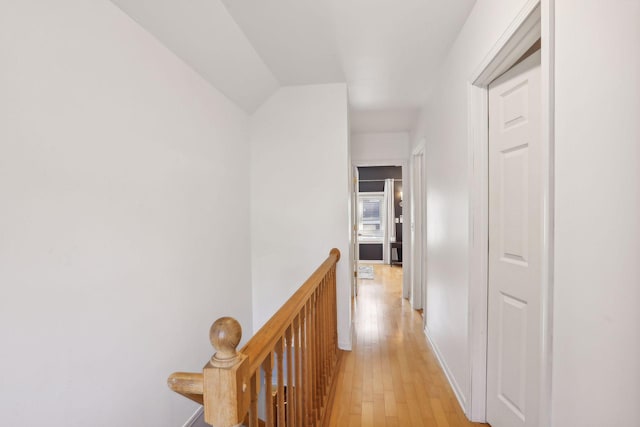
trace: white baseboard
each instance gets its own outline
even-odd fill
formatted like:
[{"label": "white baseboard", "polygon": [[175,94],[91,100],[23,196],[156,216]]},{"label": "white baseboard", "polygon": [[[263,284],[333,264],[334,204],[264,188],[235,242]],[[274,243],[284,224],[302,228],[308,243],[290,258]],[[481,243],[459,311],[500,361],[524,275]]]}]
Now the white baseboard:
[{"label": "white baseboard", "polygon": [[366,264],[384,264],[384,261],[382,260],[359,260],[358,263],[359,265]]},{"label": "white baseboard", "polygon": [[427,338],[429,344],[434,352],[439,363],[444,372],[447,379],[449,383],[453,390],[457,400],[465,415],[467,414],[466,400],[462,391],[446,363],[443,357],[436,344],[432,339],[430,335],[429,331],[427,327],[425,327],[424,332]]},{"label": "white baseboard", "polygon": [[339,340],[338,345],[339,350],[351,351],[352,349],[353,336],[354,328],[353,323],[351,323],[349,327],[349,331],[348,336],[343,339]]},{"label": "white baseboard", "polygon": [[200,406],[192,416],[187,420],[183,426],[184,427],[211,427],[205,423],[203,418],[204,416],[204,411],[202,406]]}]

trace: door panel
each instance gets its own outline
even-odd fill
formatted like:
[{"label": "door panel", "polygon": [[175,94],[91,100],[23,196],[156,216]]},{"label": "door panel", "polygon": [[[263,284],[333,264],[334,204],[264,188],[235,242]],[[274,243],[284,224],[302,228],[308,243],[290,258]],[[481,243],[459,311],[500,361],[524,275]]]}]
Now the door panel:
[{"label": "door panel", "polygon": [[488,422],[494,427],[532,427],[538,425],[541,330],[540,298],[541,294],[542,206],[540,177],[541,159],[540,143],[541,139],[540,52],[537,52],[496,79],[489,87],[489,285],[487,415]]},{"label": "door panel", "polygon": [[524,421],[524,414],[526,389],[526,358],[527,304],[508,295],[500,294],[500,319],[498,337],[498,388],[497,393],[500,400],[517,416]]},{"label": "door panel", "polygon": [[499,228],[501,261],[508,262],[518,262],[526,266],[528,249],[528,153],[528,145],[524,145],[500,152],[500,169],[499,174],[501,181],[499,198],[503,201],[500,205],[500,214]]}]

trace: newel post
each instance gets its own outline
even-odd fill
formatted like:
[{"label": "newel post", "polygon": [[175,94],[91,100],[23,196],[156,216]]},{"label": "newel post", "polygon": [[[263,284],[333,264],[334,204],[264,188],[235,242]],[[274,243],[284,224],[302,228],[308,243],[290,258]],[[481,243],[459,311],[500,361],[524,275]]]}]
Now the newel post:
[{"label": "newel post", "polygon": [[248,379],[248,361],[247,356],[237,352],[237,347],[241,339],[242,333],[241,327],[238,321],[230,317],[222,317],[214,322],[210,329],[210,340],[216,351],[203,370],[203,384],[204,418],[206,422],[214,427],[234,427],[242,424],[250,404],[250,397]]}]

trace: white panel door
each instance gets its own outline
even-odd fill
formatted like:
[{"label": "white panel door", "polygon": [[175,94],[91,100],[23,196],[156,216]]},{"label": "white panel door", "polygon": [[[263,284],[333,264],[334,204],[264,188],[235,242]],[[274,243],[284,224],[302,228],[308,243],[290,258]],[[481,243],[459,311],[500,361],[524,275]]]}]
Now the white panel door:
[{"label": "white panel door", "polygon": [[489,287],[487,409],[487,421],[494,427],[538,426],[541,337],[541,315],[540,310],[541,288],[542,208],[540,175],[541,169],[541,127],[540,52],[538,51],[502,75],[489,86]]}]

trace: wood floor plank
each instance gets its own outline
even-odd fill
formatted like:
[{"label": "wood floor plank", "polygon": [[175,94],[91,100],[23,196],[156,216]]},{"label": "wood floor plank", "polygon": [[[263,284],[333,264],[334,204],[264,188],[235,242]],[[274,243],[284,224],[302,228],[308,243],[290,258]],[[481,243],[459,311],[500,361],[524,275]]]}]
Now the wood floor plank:
[{"label": "wood floor plank", "polygon": [[385,391],[384,396],[384,403],[385,415],[388,417],[393,417],[397,416],[397,410],[395,397],[392,390],[390,391]]},{"label": "wood floor plank", "polygon": [[374,414],[374,406],[373,402],[366,401],[362,403],[362,409],[361,420],[362,426],[373,426]]},{"label": "wood floor plank", "polygon": [[409,302],[401,297],[402,279],[402,268],[397,266],[374,265],[375,278],[371,280],[359,280],[359,296],[353,301],[354,324],[355,333],[352,351],[344,355],[337,379],[336,395],[329,423],[330,426],[349,427],[410,427],[414,426],[447,427],[488,426],[484,424],[471,423],[467,420],[435,356],[429,346],[423,332],[421,315],[410,308]]},{"label": "wood floor plank", "polygon": [[400,427],[400,425],[397,417],[393,416],[387,416],[385,422],[387,427]]}]

